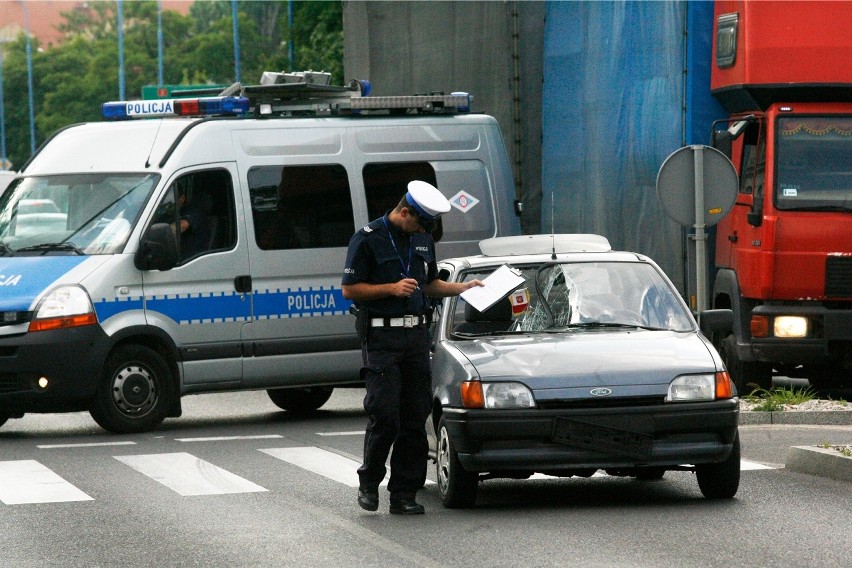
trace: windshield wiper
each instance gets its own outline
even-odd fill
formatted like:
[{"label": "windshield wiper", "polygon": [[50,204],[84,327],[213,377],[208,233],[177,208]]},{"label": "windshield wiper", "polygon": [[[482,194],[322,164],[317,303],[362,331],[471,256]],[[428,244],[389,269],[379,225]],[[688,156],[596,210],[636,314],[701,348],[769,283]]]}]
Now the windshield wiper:
[{"label": "windshield wiper", "polygon": [[462,338],[474,338],[492,336],[519,335],[529,333],[528,331],[518,330],[497,330],[499,331],[481,332],[452,332],[450,336]]},{"label": "windshield wiper", "polygon": [[78,255],[86,255],[77,245],[72,242],[62,242],[60,243],[45,243],[24,247],[17,249],[17,252],[41,252],[45,254],[48,252],[73,252]]},{"label": "windshield wiper", "polygon": [[654,331],[670,331],[666,328],[647,326],[641,324],[635,323],[602,322],[598,321],[591,321],[589,322],[580,322],[569,324],[563,327],[567,329],[600,328],[636,328]]},{"label": "windshield wiper", "polygon": [[9,246],[4,243],[0,242],[0,256],[5,256],[7,255],[12,256],[14,252]]}]

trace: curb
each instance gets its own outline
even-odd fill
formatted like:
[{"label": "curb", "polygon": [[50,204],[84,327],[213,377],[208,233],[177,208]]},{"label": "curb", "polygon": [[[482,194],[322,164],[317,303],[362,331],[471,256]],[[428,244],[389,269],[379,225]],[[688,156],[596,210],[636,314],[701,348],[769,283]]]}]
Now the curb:
[{"label": "curb", "polygon": [[812,446],[794,446],[789,449],[786,458],[785,469],[811,475],[826,477],[841,481],[852,482],[852,457],[843,456],[833,448],[823,448]]},{"label": "curb", "polygon": [[739,425],[781,425],[785,424],[792,425],[852,425],[852,411],[806,411],[802,412],[796,411],[775,411],[771,412],[757,411],[741,411],[739,415]]}]

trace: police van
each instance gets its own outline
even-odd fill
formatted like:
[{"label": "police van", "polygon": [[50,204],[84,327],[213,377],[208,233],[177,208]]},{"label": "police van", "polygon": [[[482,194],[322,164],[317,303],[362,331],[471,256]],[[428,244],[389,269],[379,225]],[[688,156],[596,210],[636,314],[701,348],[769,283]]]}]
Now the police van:
[{"label": "police van", "polygon": [[265,388],[274,404],[293,413],[315,410],[327,401],[334,387],[359,385],[360,351],[340,283],[348,242],[354,231],[395,206],[411,180],[420,179],[439,187],[454,207],[442,219],[438,258],[476,253],[480,239],[519,233],[512,175],[498,125],[493,117],[470,112],[470,97],[464,93],[402,97],[370,96],[367,81],[332,87],[320,74],[265,73],[261,86],[235,85],[216,96],[103,104],[104,122],[72,125],[51,135],[0,197],[0,424],[29,412],[89,411],[99,425],[114,433],[147,431],[181,412],[181,395]]}]

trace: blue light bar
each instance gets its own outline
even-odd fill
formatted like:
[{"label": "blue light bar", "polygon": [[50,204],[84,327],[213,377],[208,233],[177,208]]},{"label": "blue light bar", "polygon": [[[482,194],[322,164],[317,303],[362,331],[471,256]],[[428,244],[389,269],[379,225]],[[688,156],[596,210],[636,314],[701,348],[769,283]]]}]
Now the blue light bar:
[{"label": "blue light bar", "polygon": [[225,96],[227,97],[209,97],[194,99],[174,99],[106,102],[102,106],[102,116],[108,120],[123,120],[137,118],[184,116],[236,115],[248,113],[250,105],[249,99],[244,97]]}]

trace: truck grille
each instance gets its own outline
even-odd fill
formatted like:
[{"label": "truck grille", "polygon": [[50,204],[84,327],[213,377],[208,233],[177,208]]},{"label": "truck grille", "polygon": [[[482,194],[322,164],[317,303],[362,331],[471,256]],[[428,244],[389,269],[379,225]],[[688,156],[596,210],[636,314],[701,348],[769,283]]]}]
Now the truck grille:
[{"label": "truck grille", "polygon": [[848,256],[829,256],[826,260],[826,271],[825,292],[827,297],[852,297],[852,257]]}]

